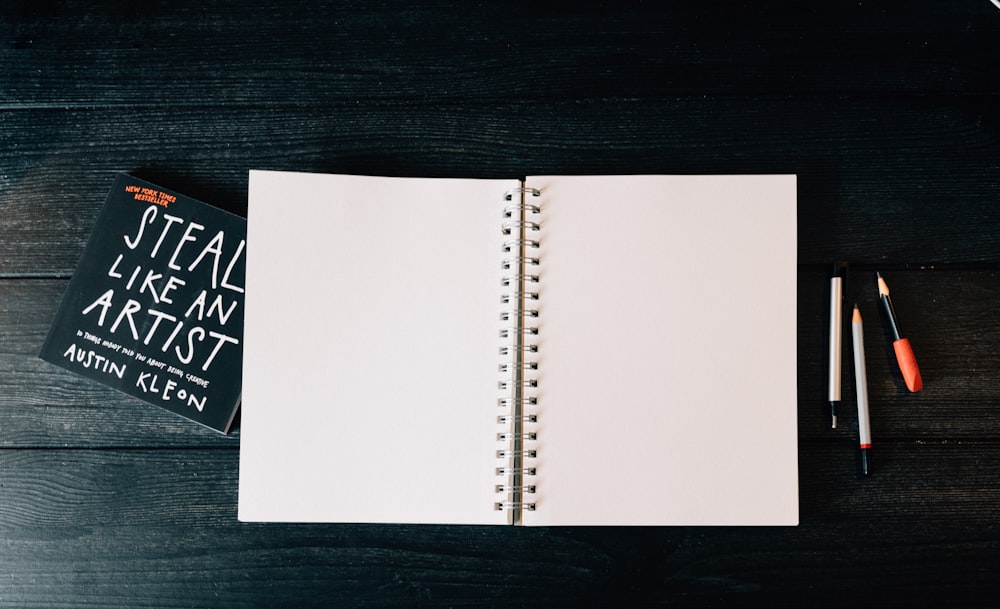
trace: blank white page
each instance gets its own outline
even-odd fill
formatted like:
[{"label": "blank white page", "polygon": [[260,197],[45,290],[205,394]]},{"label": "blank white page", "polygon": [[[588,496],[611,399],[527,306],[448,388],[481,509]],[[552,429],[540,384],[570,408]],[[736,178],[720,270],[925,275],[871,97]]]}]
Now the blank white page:
[{"label": "blank white page", "polygon": [[505,189],[518,186],[516,181],[383,178],[255,171],[250,174],[244,378],[238,518],[247,521],[397,522],[402,523],[503,523],[505,515],[494,510],[498,344],[496,317],[499,311],[502,196]]},{"label": "blank white page", "polygon": [[798,523],[796,391],[796,176],[563,176],[529,178],[528,185],[542,190],[538,395],[536,511],[525,513],[526,525],[793,525]]}]

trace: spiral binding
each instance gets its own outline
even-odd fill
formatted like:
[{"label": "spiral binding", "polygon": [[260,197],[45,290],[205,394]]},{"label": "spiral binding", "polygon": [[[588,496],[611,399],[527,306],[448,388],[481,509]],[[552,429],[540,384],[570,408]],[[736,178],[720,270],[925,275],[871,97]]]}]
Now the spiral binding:
[{"label": "spiral binding", "polygon": [[511,372],[512,371],[519,367],[523,370],[538,370],[538,362],[523,362],[519,364],[511,363],[501,363],[499,366],[499,371],[503,373]]},{"label": "spiral binding", "polygon": [[[497,417],[497,424],[507,424],[511,422],[515,419],[515,415],[501,415]],[[533,423],[537,422],[537,415],[533,414],[528,415],[517,415],[523,422],[528,422]]]},{"label": "spiral binding", "polygon": [[[501,449],[496,451],[496,455],[498,459],[504,459],[515,456],[514,455],[513,451]],[[524,456],[533,458],[537,456],[537,452],[534,450],[527,450],[524,452]]]},{"label": "spiral binding", "polygon": [[[502,408],[516,407],[520,408],[526,404],[532,406],[537,404],[537,397],[507,397],[498,399],[498,406]],[[531,415],[522,415],[526,417]]]},{"label": "spiral binding", "polygon": [[500,338],[510,341],[500,347],[499,372],[502,376],[497,385],[503,396],[498,398],[498,407],[505,412],[497,417],[497,424],[503,429],[496,434],[496,440],[503,446],[496,451],[496,458],[503,464],[495,468],[496,475],[504,480],[493,487],[500,498],[494,504],[495,510],[507,510],[509,524],[521,524],[522,511],[535,511],[537,504],[524,498],[537,492],[535,486],[524,479],[536,475],[536,468],[526,465],[525,460],[537,458],[537,449],[524,444],[537,441],[537,432],[526,427],[537,423],[537,413],[525,411],[525,407],[536,407],[538,379],[533,376],[539,370],[535,355],[538,351],[537,338],[540,329],[530,321],[539,318],[538,310],[528,305],[539,300],[537,268],[541,262],[535,253],[540,246],[537,236],[541,229],[539,221],[541,206],[527,202],[528,196],[538,198],[541,194],[538,189],[526,187],[522,179],[520,187],[505,193],[505,200],[512,202],[503,208],[502,234],[508,238],[503,241],[502,250],[507,256],[500,262],[503,270],[501,304],[511,305],[500,312],[500,320],[511,324],[499,329]]}]

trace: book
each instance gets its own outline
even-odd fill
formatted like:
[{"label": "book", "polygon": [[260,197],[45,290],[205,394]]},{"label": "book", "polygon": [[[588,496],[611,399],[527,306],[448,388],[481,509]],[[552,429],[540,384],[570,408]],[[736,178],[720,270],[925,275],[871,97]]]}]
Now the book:
[{"label": "book", "polygon": [[247,297],[238,517],[243,521],[573,525],[796,525],[798,520],[796,332],[797,290],[796,179],[793,175],[715,176],[533,176],[522,180],[401,178],[252,171],[249,178]]},{"label": "book", "polygon": [[44,360],[226,434],[230,430],[241,399],[246,219],[127,174],[117,175],[39,354]]}]

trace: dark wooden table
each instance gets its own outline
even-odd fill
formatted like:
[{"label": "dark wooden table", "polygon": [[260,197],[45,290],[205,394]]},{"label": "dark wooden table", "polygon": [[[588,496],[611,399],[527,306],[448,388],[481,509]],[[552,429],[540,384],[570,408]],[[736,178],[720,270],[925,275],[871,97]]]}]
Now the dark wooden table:
[{"label": "dark wooden table", "polygon": [[[692,1],[568,8],[541,1],[478,6],[464,2],[409,3],[215,2],[54,2],[13,0],[0,13],[0,607],[510,606],[573,607],[584,605],[749,606],[867,605],[996,606],[1000,601],[1000,11],[989,0],[711,3]],[[244,214],[249,168],[415,176],[498,177],[553,173],[796,173],[799,177],[799,414],[801,525],[796,528],[542,528],[346,525],[247,525],[236,521],[239,433],[222,436],[41,362],[36,355],[115,172],[124,171]],[[829,264],[839,258],[854,265],[847,296],[877,320],[873,272],[884,272],[922,368],[927,387],[915,396],[905,390],[878,325],[869,323],[869,375],[876,470],[869,480],[856,476],[856,416],[847,375],[841,427],[831,431],[826,414],[827,297]]]}]

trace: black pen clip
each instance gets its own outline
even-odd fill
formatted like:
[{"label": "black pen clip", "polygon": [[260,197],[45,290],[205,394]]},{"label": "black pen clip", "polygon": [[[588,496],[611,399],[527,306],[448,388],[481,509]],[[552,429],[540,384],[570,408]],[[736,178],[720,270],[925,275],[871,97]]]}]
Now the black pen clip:
[{"label": "black pen clip", "polygon": [[849,265],[847,261],[836,261],[833,266],[833,277],[840,277],[842,281],[841,285],[842,291],[842,300],[845,299],[848,291]]}]

